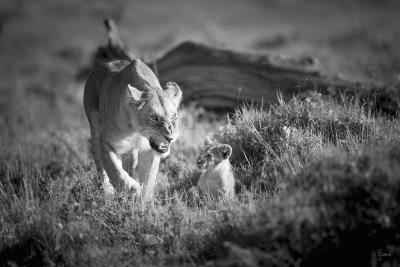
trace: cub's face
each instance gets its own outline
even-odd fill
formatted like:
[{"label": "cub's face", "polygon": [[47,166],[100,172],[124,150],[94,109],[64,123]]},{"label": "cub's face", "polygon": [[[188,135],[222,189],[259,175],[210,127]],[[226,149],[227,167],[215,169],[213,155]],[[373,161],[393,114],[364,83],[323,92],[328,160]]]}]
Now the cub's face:
[{"label": "cub's face", "polygon": [[152,149],[157,152],[164,154],[169,152],[170,148],[170,144],[176,140],[179,134],[178,121],[178,109],[181,99],[182,93],[178,85],[174,83],[167,83],[165,90],[156,89],[148,90],[141,94],[140,100],[135,103],[132,108],[136,109],[135,116],[136,124],[141,135],[147,138]]},{"label": "cub's face", "polygon": [[197,159],[197,164],[199,169],[204,171],[210,167],[216,166],[217,165],[223,161],[229,159],[232,153],[232,147],[227,144],[223,144],[215,143],[211,142],[210,138],[206,136],[206,139],[204,147],[201,151]]}]

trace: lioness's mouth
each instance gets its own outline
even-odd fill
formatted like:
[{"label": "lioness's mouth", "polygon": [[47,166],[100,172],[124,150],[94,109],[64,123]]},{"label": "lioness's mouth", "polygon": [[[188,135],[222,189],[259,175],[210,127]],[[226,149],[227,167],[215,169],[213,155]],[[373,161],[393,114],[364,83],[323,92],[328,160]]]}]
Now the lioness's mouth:
[{"label": "lioness's mouth", "polygon": [[168,152],[170,143],[166,141],[164,142],[157,143],[153,138],[150,138],[149,141],[151,148],[157,152],[161,153],[165,153]]}]

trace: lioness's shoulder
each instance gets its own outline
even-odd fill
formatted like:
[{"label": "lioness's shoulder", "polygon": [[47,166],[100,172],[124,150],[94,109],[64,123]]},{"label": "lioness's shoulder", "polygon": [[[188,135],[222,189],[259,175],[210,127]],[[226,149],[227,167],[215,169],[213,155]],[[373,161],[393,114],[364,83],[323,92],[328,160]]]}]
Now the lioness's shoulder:
[{"label": "lioness's shoulder", "polygon": [[106,81],[107,77],[111,74],[119,73],[120,72],[128,66],[129,66],[130,62],[126,60],[115,60],[117,61],[106,62],[108,63],[103,63],[97,66],[90,74],[86,82],[86,88],[89,88],[96,87],[95,85],[101,86],[101,85],[105,79]]},{"label": "lioness's shoulder", "polygon": [[130,84],[140,90],[147,88],[152,90],[156,88],[161,90],[161,86],[156,76],[152,70],[143,62],[139,59],[133,59],[132,61],[122,60],[118,60],[104,63],[96,70],[97,74],[101,73],[101,76],[107,75],[106,73],[119,75],[118,76],[117,80],[125,82],[126,84]]},{"label": "lioness's shoulder", "polygon": [[126,60],[115,60],[117,61],[106,62],[108,63],[103,63],[100,68],[100,69],[103,68],[107,69],[110,72],[119,72],[121,71],[131,64],[131,62]]}]

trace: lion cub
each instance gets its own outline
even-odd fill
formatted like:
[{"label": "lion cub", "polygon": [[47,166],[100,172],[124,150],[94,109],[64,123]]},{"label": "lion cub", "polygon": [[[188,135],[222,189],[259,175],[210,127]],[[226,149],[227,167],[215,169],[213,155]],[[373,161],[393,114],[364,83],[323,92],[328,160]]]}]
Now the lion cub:
[{"label": "lion cub", "polygon": [[198,167],[201,172],[198,184],[198,188],[201,193],[215,198],[222,194],[230,198],[234,197],[234,187],[235,183],[232,168],[229,159],[232,153],[232,148],[227,144],[221,144],[212,142],[208,136],[205,139],[205,147],[200,153],[197,160]]}]

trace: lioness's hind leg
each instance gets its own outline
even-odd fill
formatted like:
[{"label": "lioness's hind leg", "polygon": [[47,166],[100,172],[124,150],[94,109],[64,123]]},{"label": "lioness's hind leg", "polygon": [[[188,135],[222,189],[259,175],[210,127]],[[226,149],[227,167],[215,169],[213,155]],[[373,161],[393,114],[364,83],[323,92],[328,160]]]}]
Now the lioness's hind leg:
[{"label": "lioness's hind leg", "polygon": [[138,149],[133,149],[131,153],[131,170],[130,174],[134,179],[139,180],[138,175],[137,169],[138,161]]},{"label": "lioness's hind leg", "polygon": [[95,181],[97,187],[102,187],[106,194],[113,194],[114,190],[105,171],[101,160],[101,156],[100,139],[98,130],[100,126],[100,120],[99,115],[96,111],[88,116],[89,121],[90,125],[91,138],[90,142],[91,146],[91,152],[96,166],[97,174],[97,178]]},{"label": "lioness's hind leg", "polygon": [[100,158],[99,143],[98,139],[97,139],[93,137],[91,139],[91,151],[95,164],[97,172],[97,180],[95,181],[97,186],[101,186],[101,184],[102,184],[106,174],[102,166]]},{"label": "lioness's hind leg", "polygon": [[110,182],[102,163],[101,158],[101,154],[100,143],[98,138],[94,138],[92,137],[91,143],[92,147],[92,151],[93,157],[95,162],[98,175],[97,177],[96,184],[99,188],[102,187],[106,195],[113,195],[114,193],[114,189]]}]

